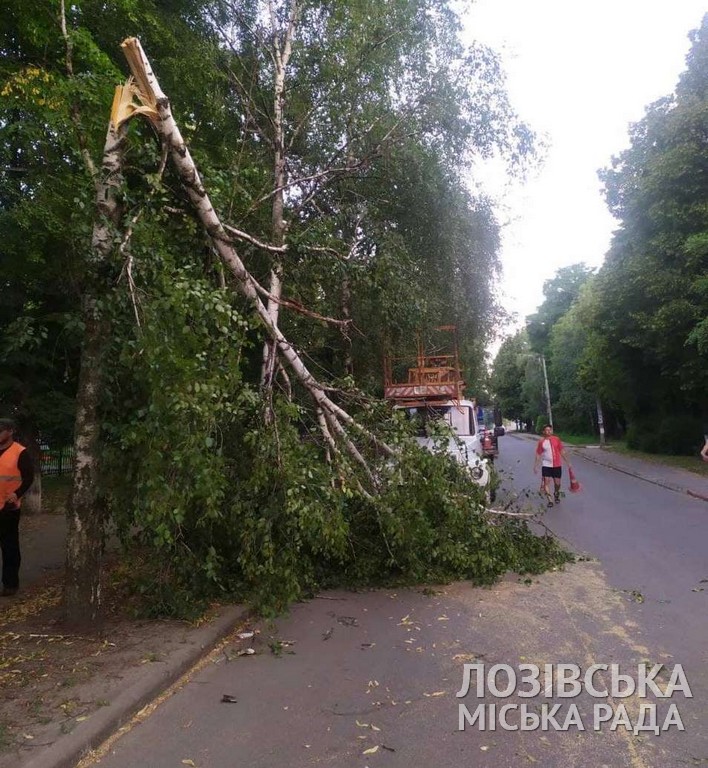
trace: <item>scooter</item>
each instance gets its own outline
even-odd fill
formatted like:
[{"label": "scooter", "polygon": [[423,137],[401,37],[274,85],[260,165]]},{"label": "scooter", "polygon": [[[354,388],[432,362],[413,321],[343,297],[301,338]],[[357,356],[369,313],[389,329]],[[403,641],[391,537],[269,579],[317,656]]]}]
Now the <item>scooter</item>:
[{"label": "scooter", "polygon": [[494,460],[498,455],[499,452],[497,439],[493,431],[483,426],[480,438],[483,458],[486,458],[489,462],[493,464]]}]

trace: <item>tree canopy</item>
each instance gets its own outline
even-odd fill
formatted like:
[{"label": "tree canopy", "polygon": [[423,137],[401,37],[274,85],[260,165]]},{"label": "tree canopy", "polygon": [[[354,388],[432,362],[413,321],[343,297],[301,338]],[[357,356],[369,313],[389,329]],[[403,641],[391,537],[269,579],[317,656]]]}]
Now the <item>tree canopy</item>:
[{"label": "tree canopy", "polygon": [[620,222],[603,265],[595,277],[581,265],[563,269],[544,286],[545,301],[536,314],[526,320],[532,347],[549,355],[552,399],[559,403],[561,422],[576,430],[573,414],[583,413],[588,424],[596,396],[614,413],[613,426],[621,432],[628,425],[627,439],[633,446],[655,451],[697,453],[708,416],[708,207],[708,153],[706,135],[708,112],[708,15],[690,35],[692,45],[674,93],[648,106],[644,118],[630,128],[630,144],[600,173],[609,209]]},{"label": "tree canopy", "polygon": [[[382,352],[400,350],[420,327],[456,323],[469,379],[479,368],[498,313],[491,289],[498,274],[499,229],[490,202],[471,191],[464,177],[472,157],[500,155],[514,174],[534,159],[534,135],[509,106],[498,56],[478,43],[465,49],[459,41],[459,18],[447,0],[302,0],[229,0],[9,2],[0,20],[2,88],[0,95],[0,232],[8,264],[0,284],[5,368],[0,384],[2,405],[53,442],[74,438],[78,457],[70,515],[67,600],[73,619],[96,607],[106,521],[115,521],[141,586],[156,612],[183,612],[214,594],[244,594],[263,607],[274,609],[319,584],[467,575],[485,582],[508,568],[539,568],[563,558],[551,540],[536,538],[518,521],[489,526],[478,489],[443,455],[425,455],[411,443],[409,429],[379,400]],[[139,36],[165,96],[151,103],[147,81],[128,81],[120,41]]]}]

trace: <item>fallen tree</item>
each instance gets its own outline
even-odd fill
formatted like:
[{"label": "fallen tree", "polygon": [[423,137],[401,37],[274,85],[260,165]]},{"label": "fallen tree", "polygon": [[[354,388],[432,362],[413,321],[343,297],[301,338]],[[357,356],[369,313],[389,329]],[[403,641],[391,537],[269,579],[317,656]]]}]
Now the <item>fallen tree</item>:
[{"label": "fallen tree", "polygon": [[[266,243],[220,220],[159,83],[138,41],[132,37],[122,44],[133,77],[116,91],[104,161],[104,181],[98,185],[99,218],[94,231],[94,252],[99,258],[113,254],[123,261],[135,317],[140,318],[132,281],[131,222],[123,220],[111,186],[120,180],[120,141],[133,117],[147,120],[160,140],[163,156],[179,179],[210,245],[235,279],[233,284],[257,319],[259,328],[277,352],[276,368],[310,397],[312,422],[319,435],[315,442],[304,441],[295,428],[291,405],[301,416],[303,408],[284,399],[284,419],[279,422],[276,403],[271,418],[255,428],[240,416],[237,440],[212,453],[213,437],[203,441],[214,464],[208,475],[217,486],[203,509],[198,506],[205,490],[191,483],[189,464],[201,435],[186,449],[172,452],[168,437],[178,411],[168,409],[172,423],[162,423],[150,392],[140,413],[152,414],[152,425],[142,437],[123,438],[133,451],[142,450],[140,462],[120,458],[120,444],[106,463],[121,466],[121,502],[113,500],[113,510],[131,510],[124,520],[124,530],[138,528],[144,546],[161,551],[161,557],[148,556],[147,569],[164,568],[164,586],[172,591],[175,575],[189,597],[180,603],[193,609],[216,590],[231,593],[240,587],[261,607],[275,610],[317,585],[468,577],[487,583],[508,569],[539,570],[566,559],[552,539],[535,537],[514,515],[495,515],[496,523],[490,523],[482,494],[460,466],[443,454],[429,455],[406,438],[409,432],[385,407],[371,400],[354,415],[340,403],[352,394],[314,376],[296,346],[282,331],[272,303],[337,327],[347,327],[348,321],[327,317],[265,288],[246,267],[236,244],[244,241],[281,254],[285,243]],[[84,465],[94,473],[99,462],[99,424],[95,381],[91,387],[91,344],[85,345],[86,358],[88,407],[82,407],[77,439]],[[81,555],[101,540],[105,518],[98,501],[94,518],[89,518],[89,495],[73,515],[87,523],[74,531],[68,550],[78,563],[90,561]],[[66,590],[75,607],[83,595],[99,608],[99,582],[89,582],[83,592]],[[204,391],[210,385],[185,378],[184,387]],[[77,475],[77,488],[88,488],[89,471]],[[223,307],[217,311],[238,323],[241,318]],[[160,597],[154,610],[163,611],[170,598]],[[159,576],[145,592],[162,588]],[[134,359],[141,359],[147,348],[142,346]],[[221,413],[234,413],[230,405]]]},{"label": "fallen tree", "polygon": [[[141,106],[137,109],[126,99],[117,124],[122,125],[134,115],[143,115],[151,121],[165,146],[202,224],[212,241],[217,252],[236,279],[237,288],[248,299],[282,360],[310,395],[316,407],[323,437],[334,454],[344,450],[361,465],[373,489],[376,484],[372,471],[357,443],[362,438],[387,455],[393,456],[393,450],[332,400],[328,393],[332,388],[318,381],[311,373],[292,344],[285,337],[278,326],[278,313],[272,310],[273,303],[279,307],[282,300],[280,294],[271,295],[260,285],[246,268],[225,228],[213,207],[188,148],[173,117],[168,99],[162,90],[137,38],[129,38],[121,44],[135,80],[123,86],[123,93],[128,92],[137,98]],[[271,305],[270,310],[261,299],[261,295],[266,295]]]}]

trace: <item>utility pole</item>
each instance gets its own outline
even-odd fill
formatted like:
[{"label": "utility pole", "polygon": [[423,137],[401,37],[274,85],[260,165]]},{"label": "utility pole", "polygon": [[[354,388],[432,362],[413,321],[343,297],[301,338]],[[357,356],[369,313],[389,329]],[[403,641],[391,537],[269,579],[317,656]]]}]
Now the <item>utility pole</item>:
[{"label": "utility pole", "polygon": [[596,400],[597,416],[598,426],[600,437],[600,444],[604,447],[606,440],[605,435],[604,420],[601,402],[599,397],[597,397]]},{"label": "utility pole", "polygon": [[553,422],[551,404],[550,393],[547,372],[545,357],[542,353],[540,356],[541,360],[544,380],[545,392],[547,408],[548,421],[551,427],[553,427]]}]

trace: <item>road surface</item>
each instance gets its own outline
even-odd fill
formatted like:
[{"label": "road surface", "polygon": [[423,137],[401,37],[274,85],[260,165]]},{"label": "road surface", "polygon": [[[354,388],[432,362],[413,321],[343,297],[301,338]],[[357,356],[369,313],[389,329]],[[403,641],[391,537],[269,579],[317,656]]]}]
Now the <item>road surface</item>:
[{"label": "road surface", "polygon": [[[510,575],[492,588],[477,588],[465,583],[419,589],[328,593],[296,606],[280,621],[242,628],[256,632],[252,638],[233,637],[169,697],[90,762],[106,768],[224,768],[232,766],[263,768],[410,766],[520,766],[616,768],[675,767],[708,764],[708,610],[708,559],[704,551],[708,530],[708,504],[577,458],[573,462],[584,489],[545,514],[545,523],[585,558],[563,570],[528,579]],[[655,700],[660,727],[674,704],[685,731],[674,724],[660,735],[630,729],[642,722],[638,696],[603,695],[612,682],[611,670],[600,670],[575,698],[559,698],[551,688],[530,699],[517,686],[503,699],[487,683],[459,698],[466,663],[483,665],[486,673],[495,665],[507,665],[493,681],[500,687],[520,665],[575,664],[585,671],[594,664],[616,665],[636,679],[638,663],[666,665],[657,678],[664,689],[671,673],[681,663],[693,697],[681,685],[669,700]],[[501,501],[516,493],[525,506],[539,505],[538,480],[531,471],[533,442],[510,435],[500,440],[505,486]],[[521,722],[522,706],[527,706],[524,723],[540,725],[532,730],[506,730],[497,719],[499,707],[509,704],[507,723],[512,729]],[[465,720],[462,705],[472,715],[481,704],[487,717],[484,729]],[[542,716],[559,703],[558,726]],[[623,704],[630,730],[617,721]],[[490,730],[489,715],[494,710],[495,730]]]}]

